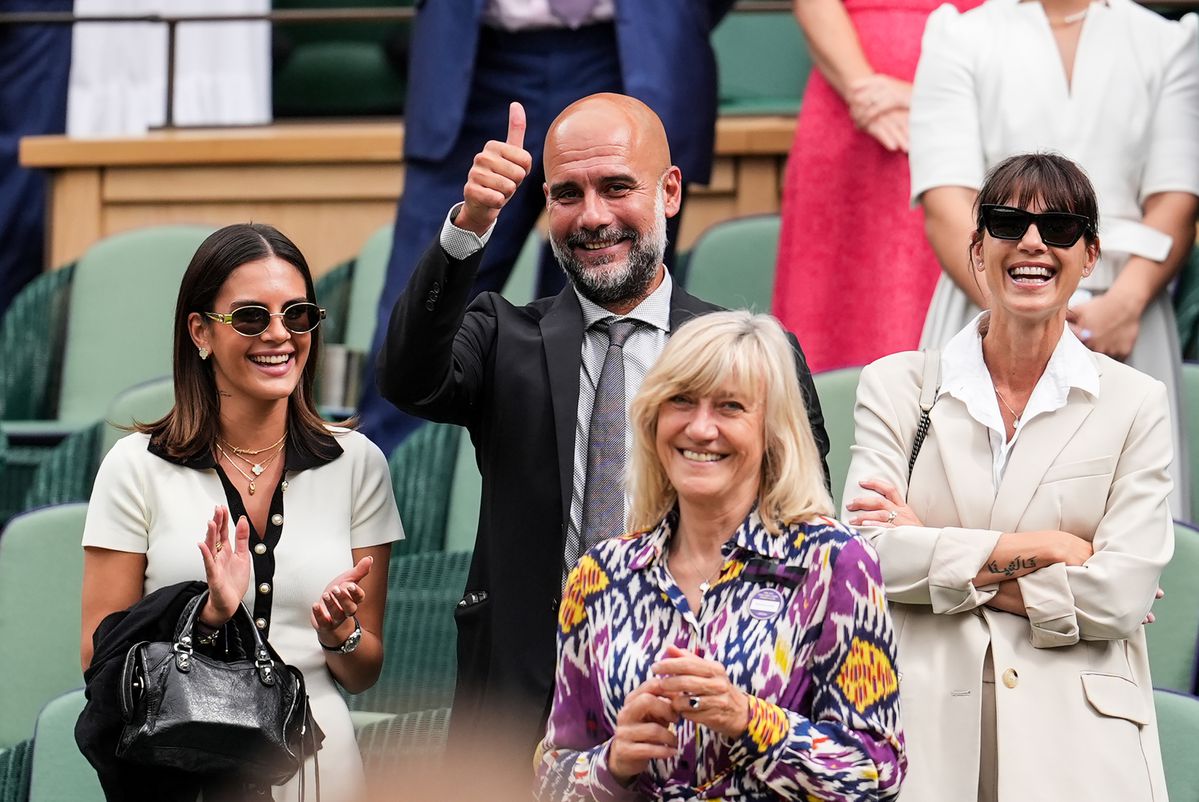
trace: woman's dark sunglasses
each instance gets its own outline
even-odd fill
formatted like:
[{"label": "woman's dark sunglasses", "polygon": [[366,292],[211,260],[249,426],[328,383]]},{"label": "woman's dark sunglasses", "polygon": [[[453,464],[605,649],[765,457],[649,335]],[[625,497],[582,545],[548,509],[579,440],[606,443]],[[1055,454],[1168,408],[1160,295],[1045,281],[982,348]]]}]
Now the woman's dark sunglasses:
[{"label": "woman's dark sunglasses", "polygon": [[1044,212],[1036,214],[1018,208],[993,204],[982,204],[981,209],[984,226],[994,238],[1006,240],[1021,240],[1031,223],[1036,223],[1041,240],[1047,245],[1058,247],[1072,247],[1083,234],[1092,230],[1091,221],[1086,216],[1065,212]]},{"label": "woman's dark sunglasses", "polygon": [[253,305],[240,307],[227,314],[212,312],[203,313],[210,319],[229,325],[239,334],[250,337],[260,335],[266,331],[273,317],[280,317],[286,329],[294,334],[308,333],[316,328],[326,315],[326,310],[308,302],[300,302],[288,306],[278,313],[272,313],[265,307]]}]

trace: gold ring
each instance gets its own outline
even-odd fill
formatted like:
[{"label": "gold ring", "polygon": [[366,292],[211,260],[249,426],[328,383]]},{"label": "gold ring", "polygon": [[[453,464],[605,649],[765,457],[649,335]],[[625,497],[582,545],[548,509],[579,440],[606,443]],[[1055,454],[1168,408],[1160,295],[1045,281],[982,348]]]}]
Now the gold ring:
[{"label": "gold ring", "polygon": [[892,525],[894,521],[897,516],[897,511],[891,510],[886,521],[886,525]]},{"label": "gold ring", "polygon": [[223,548],[223,541],[218,540],[215,546],[214,553],[220,553]]}]

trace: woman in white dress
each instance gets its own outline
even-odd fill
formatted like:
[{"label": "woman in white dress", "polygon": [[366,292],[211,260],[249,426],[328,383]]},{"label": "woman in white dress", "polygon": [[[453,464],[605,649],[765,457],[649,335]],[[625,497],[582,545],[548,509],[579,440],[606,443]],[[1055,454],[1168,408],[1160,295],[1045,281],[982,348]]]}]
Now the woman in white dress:
[{"label": "woman in white dress", "polygon": [[[175,406],[166,416],[121,440],[103,461],[91,498],[84,536],[82,663],[91,663],[93,631],[107,614],[133,605],[147,593],[181,581],[205,578],[211,594],[199,618],[201,642],[215,640],[242,600],[283,659],[303,671],[315,719],[326,735],[320,757],[323,799],[356,799],[362,788],[362,768],[348,711],[334,683],[354,693],[370,687],[378,677],[383,657],[381,634],[391,542],[403,538],[385,459],[375,446],[357,432],[325,425],[314,409],[312,392],[322,310],[317,306],[309,267],[295,245],[271,226],[251,224],[224,227],[202,243],[183,277],[176,311],[174,356]],[[272,794],[276,800],[296,799],[298,778]]]},{"label": "woman in white dress", "polygon": [[1180,351],[1167,287],[1191,251],[1199,192],[1199,49],[1195,14],[1170,22],[1128,0],[992,0],[964,15],[945,5],[929,17],[914,85],[910,120],[912,199],[925,207],[927,233],[944,271],[924,326],[923,347],[944,345],[987,301],[986,290],[974,282],[967,257],[973,222],[971,211],[985,172],[1010,154],[1055,150],[1081,164],[1099,195],[1103,254],[1070,303],[1068,319],[1076,336],[1092,349],[1128,363],[1165,382],[1172,394],[1175,453],[1171,507],[1177,517],[1189,516],[1187,455],[1178,412]]}]

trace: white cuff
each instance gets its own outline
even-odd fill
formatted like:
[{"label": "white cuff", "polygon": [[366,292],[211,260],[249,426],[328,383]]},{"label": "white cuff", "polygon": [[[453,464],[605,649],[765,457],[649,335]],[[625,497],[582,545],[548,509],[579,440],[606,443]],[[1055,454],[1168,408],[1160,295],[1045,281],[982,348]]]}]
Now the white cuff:
[{"label": "white cuff", "polygon": [[1072,645],[1079,641],[1079,628],[1065,563],[1054,563],[1017,579],[1022,594],[1031,629],[1031,644],[1036,648],[1050,648]]},{"label": "white cuff", "polygon": [[441,229],[439,240],[442,249],[451,257],[458,260],[466,259],[485,247],[495,227],[495,221],[481,237],[473,232],[458,227],[453,223],[464,204],[460,201],[451,208]]},{"label": "white cuff", "polygon": [[995,595],[996,586],[990,585],[982,589],[976,588],[972,581],[994,548],[1001,533],[997,531],[948,527],[942,529],[934,548],[929,574],[929,592],[932,611],[937,614],[954,614],[974,609],[986,603]]}]

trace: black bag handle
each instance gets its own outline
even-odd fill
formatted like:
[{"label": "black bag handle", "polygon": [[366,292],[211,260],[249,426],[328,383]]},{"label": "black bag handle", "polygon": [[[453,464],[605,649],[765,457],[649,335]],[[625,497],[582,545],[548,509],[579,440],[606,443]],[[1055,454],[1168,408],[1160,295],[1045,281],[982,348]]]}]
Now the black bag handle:
[{"label": "black bag handle", "polygon": [[909,484],[915,464],[930,425],[930,412],[937,399],[940,385],[940,352],[938,348],[924,350],[925,357],[919,402],[920,414],[908,467],[908,476]]},{"label": "black bag handle", "polygon": [[[192,599],[184,609],[175,636],[173,648],[175,655],[175,665],[177,670],[187,672],[190,668],[194,639],[192,634],[199,611],[210,595],[207,589]],[[272,685],[275,681],[275,663],[265,645],[248,609],[243,602],[239,602],[238,608],[229,622],[239,631],[249,631],[252,635],[254,647],[254,660],[261,682],[265,685]]]}]

